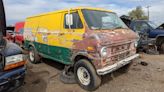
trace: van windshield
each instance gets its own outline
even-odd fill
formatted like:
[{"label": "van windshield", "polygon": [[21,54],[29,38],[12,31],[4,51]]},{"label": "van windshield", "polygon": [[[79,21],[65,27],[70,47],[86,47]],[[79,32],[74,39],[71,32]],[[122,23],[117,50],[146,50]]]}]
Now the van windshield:
[{"label": "van windshield", "polygon": [[127,28],[127,27],[122,21],[115,13],[103,11],[93,10],[89,10],[83,9],[82,12],[86,22],[87,22],[89,28],[94,30],[98,29],[96,30],[100,30],[103,29],[101,30],[114,29],[123,28]]}]

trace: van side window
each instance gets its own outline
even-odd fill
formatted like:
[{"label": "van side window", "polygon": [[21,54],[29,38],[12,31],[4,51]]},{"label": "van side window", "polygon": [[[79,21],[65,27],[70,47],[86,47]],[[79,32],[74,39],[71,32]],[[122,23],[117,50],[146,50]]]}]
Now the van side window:
[{"label": "van side window", "polygon": [[[73,13],[72,12],[73,18],[73,25],[71,25],[71,28],[74,29],[78,29],[83,28],[83,25],[81,21],[80,17],[77,12]],[[64,27],[67,29],[69,29],[69,27],[70,26],[66,25],[66,16],[65,14],[64,21]]]}]

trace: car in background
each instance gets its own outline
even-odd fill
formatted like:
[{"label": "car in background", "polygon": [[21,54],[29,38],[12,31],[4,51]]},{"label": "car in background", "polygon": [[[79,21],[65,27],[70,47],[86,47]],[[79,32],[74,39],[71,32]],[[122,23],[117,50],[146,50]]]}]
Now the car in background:
[{"label": "car in background", "polygon": [[10,42],[6,40],[4,40],[4,42],[5,46],[1,46],[0,57],[0,92],[6,92],[11,91],[19,87],[24,84],[24,80],[26,71],[26,66],[25,68],[26,60],[27,60],[25,55],[23,54],[22,50],[19,46],[14,43]]},{"label": "car in background", "polygon": [[8,26],[6,29],[6,37],[9,41],[14,42],[15,33],[14,30],[14,26]]},{"label": "car in background", "polygon": [[24,28],[24,24],[26,23],[22,22],[19,22],[15,24],[15,28],[14,33],[15,31],[15,38],[14,36],[15,43],[16,43],[21,46],[22,46],[22,45],[24,42],[23,36]]},{"label": "car in background", "polygon": [[121,18],[126,25],[131,29],[138,34],[139,34],[140,38],[138,42],[138,50],[144,51],[148,53],[157,53],[157,50],[160,54],[164,54],[164,29],[162,29],[162,27],[157,26],[154,22],[146,20],[134,20],[128,16],[123,15],[122,17],[121,15]]},{"label": "car in background", "polygon": [[[158,28],[158,27],[154,22],[145,20],[134,20],[136,21],[132,21],[130,25],[130,28],[140,35],[141,39],[142,38],[140,42],[141,42],[141,45],[145,45],[145,43],[152,46],[152,45],[156,46],[155,48],[154,46],[154,51],[157,47],[157,50],[158,50],[160,54],[164,54],[164,29],[162,29]],[[151,49],[153,49],[152,47]]]},{"label": "car in background", "polygon": [[6,24],[5,12],[4,9],[3,2],[4,1],[0,0],[0,32],[0,92],[10,92],[19,87],[22,85],[23,85],[26,71],[26,66],[25,68],[26,60],[27,60],[25,55],[20,47],[14,43],[6,39],[6,37],[5,37],[7,33],[6,32],[7,29]]}]

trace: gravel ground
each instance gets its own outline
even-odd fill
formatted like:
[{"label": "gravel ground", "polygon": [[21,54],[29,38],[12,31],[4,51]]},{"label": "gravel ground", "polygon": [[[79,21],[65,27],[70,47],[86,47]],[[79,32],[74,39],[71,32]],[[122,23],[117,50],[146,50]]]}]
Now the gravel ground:
[{"label": "gravel ground", "polygon": [[[117,71],[111,74],[110,74],[103,76],[102,81],[102,85],[94,92],[164,92],[164,55],[151,55],[141,54],[141,58],[133,63],[131,67],[130,68],[129,72],[125,73],[122,73]],[[76,84],[63,84],[59,79],[59,75],[63,69],[64,67],[64,65],[60,64],[50,60],[44,59],[42,63],[35,65],[28,63],[28,69],[26,78],[26,82],[24,86],[14,92],[84,92],[86,91],[82,89]],[[148,63],[148,64],[149,65],[145,66],[140,63],[142,61]]]}]

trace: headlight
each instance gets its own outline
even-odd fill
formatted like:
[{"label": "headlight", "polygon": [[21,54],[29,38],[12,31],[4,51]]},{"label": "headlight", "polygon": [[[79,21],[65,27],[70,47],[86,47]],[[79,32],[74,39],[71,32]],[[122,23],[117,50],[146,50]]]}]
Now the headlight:
[{"label": "headlight", "polygon": [[100,53],[102,57],[106,57],[107,55],[107,48],[105,47],[103,47],[100,52]]},{"label": "headlight", "polygon": [[22,54],[18,54],[20,55],[15,55],[6,57],[5,62],[5,66],[4,70],[8,70],[21,66],[23,66],[26,62],[25,56]]}]

